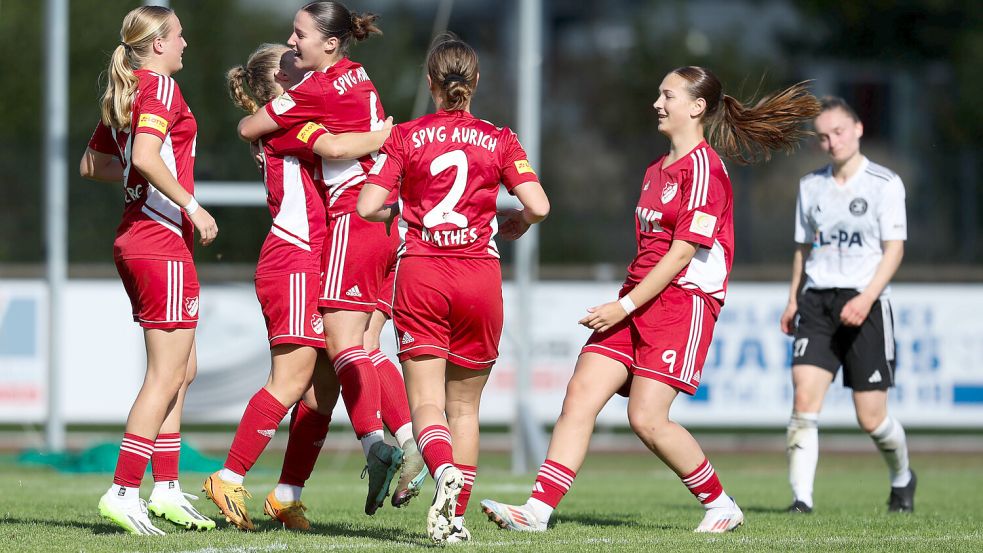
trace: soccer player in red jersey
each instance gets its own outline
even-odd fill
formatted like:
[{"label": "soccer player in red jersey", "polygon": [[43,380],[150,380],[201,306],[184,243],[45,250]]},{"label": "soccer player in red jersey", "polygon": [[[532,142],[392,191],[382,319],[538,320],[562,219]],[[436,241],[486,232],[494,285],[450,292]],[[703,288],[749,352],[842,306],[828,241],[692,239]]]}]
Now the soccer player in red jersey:
[{"label": "soccer player in red jersey", "polygon": [[[364,512],[374,514],[387,495],[391,481],[403,460],[403,451],[383,442],[380,383],[378,371],[365,347],[365,332],[376,303],[392,249],[396,247],[395,238],[381,225],[371,225],[354,215],[356,198],[372,162],[372,156],[364,156],[356,160],[322,160],[318,171],[327,188],[326,207],[328,226],[323,255],[320,307],[322,314],[327,352],[342,385],[341,393],[356,433],[362,443],[369,483]],[[382,129],[384,113],[378,93],[364,68],[346,56],[351,43],[382,32],[375,26],[376,15],[370,14],[353,14],[339,2],[319,1],[307,4],[298,11],[294,20],[294,30],[288,42],[296,54],[296,66],[308,72],[301,82],[254,114],[243,119],[239,126],[240,137],[248,141],[254,141],[271,132],[311,121],[321,124],[333,133],[362,132]]]},{"label": "soccer player in red jersey", "polygon": [[[478,79],[478,58],[472,47],[452,37],[445,37],[435,44],[427,58],[428,77],[437,112],[395,127],[373,167],[358,200],[358,214],[372,221],[390,221],[401,207],[399,229],[403,241],[395,278],[396,291],[392,307],[414,427],[425,462],[436,482],[436,492],[427,517],[427,534],[438,544],[470,540],[463,518],[477,469],[479,445],[478,411],[481,393],[498,354],[503,314],[499,254],[493,237],[497,234],[496,201],[500,182],[517,197],[525,208],[506,213],[502,236],[513,239],[547,216],[550,204],[513,131],[473,117],[469,107]],[[398,205],[386,201],[398,186]]]},{"label": "soccer player in red jersey", "polygon": [[580,356],[551,439],[547,459],[540,468],[530,499],[521,507],[483,499],[482,510],[502,528],[524,531],[544,531],[554,508],[569,489],[585,457],[597,414],[616,392],[629,396],[628,415],[631,427],[645,445],[674,471],[707,511],[696,532],[729,532],[744,522],[743,512],[725,492],[711,464],[691,434],[668,416],[677,393],[696,394],[716,319],[724,302],[733,255],[733,199],[730,181],[723,163],[704,138],[707,133],[727,157],[746,163],[768,158],[772,149],[792,149],[802,135],[800,124],[818,113],[819,102],[799,83],[749,108],[723,93],[721,83],[707,68],[684,66],[672,71],[662,80],[654,107],[658,116],[658,130],[670,140],[670,150],[647,168],[635,214],[637,252],[617,300],[591,308],[579,323],[594,330]]},{"label": "soccer player in red jersey", "polygon": [[[290,435],[279,485],[265,498],[264,511],[290,529],[310,530],[300,497],[304,485],[311,473],[326,434],[339,391],[337,379],[323,351],[322,319],[317,304],[322,245],[326,229],[323,185],[315,176],[319,158],[355,158],[377,150],[389,135],[390,120],[382,130],[333,136],[317,123],[309,122],[268,134],[260,141],[263,153],[263,174],[273,225],[261,251],[256,273],[256,290],[267,325],[273,362],[268,383],[253,396],[244,413],[223,469],[206,479],[203,489],[231,523],[244,530],[254,529],[245,504],[244,478],[270,440],[290,407],[296,404],[291,417]],[[305,72],[294,67],[294,52],[284,45],[264,44],[251,55],[246,65],[229,70],[227,77],[233,102],[251,114],[302,79]],[[306,401],[299,401],[306,391]]]},{"label": "soccer player in red jersey", "polygon": [[112,53],[99,123],[79,165],[82,177],[124,184],[124,214],[114,242],[114,258],[132,307],[134,321],[143,326],[148,360],[145,380],[128,416],[112,486],[99,501],[100,514],[133,534],[164,535],[148,518],[148,504],[139,498],[139,486],[149,461],[156,484],[149,500],[149,511],[189,528],[210,529],[216,525],[190,505],[178,482],[181,413],[187,389],[196,374],[195,335],[199,309],[199,285],[192,257],[194,228],[199,231],[201,245],[211,244],[218,232],[214,219],[194,200],[194,169],[197,123],[172,75],[182,68],[182,55],[187,45],[182,36],[181,22],[172,10],[161,7],[140,7],[129,12],[123,20],[120,43]]}]

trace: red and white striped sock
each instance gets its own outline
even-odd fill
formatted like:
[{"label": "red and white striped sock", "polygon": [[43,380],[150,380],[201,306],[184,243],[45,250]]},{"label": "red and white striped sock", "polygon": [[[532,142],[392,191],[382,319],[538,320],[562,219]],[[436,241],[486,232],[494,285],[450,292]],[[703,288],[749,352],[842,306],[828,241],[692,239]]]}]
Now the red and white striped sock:
[{"label": "red and white striped sock", "polygon": [[454,465],[453,460],[453,452],[449,430],[445,425],[431,425],[422,430],[417,438],[419,448],[432,477],[437,480],[444,468]]},{"label": "red and white striped sock", "polygon": [[119,486],[129,488],[139,488],[148,463],[152,456],[154,449],[154,440],[125,432],[121,444],[113,482]]},{"label": "red and white striped sock", "polygon": [[354,430],[359,439],[374,432],[382,431],[380,388],[379,378],[375,367],[362,346],[355,346],[340,352],[332,361],[341,385],[341,394]]},{"label": "red and white striped sock", "polygon": [[306,405],[303,401],[299,401],[292,412],[290,424],[290,432],[284,457],[279,483],[299,487],[304,487],[306,480],[310,477],[327,434],[331,417],[317,412]]},{"label": "red and white striped sock", "polygon": [[454,517],[463,517],[469,502],[477,471],[477,466],[466,465],[455,463],[455,466],[464,474],[464,484],[458,497]]},{"label": "red and white striped sock", "polygon": [[167,433],[158,435],[154,444],[154,451],[151,457],[152,473],[155,482],[160,482],[177,481],[179,473],[179,463],[181,447],[181,442],[180,433]]},{"label": "red and white striped sock", "polygon": [[546,459],[540,468],[530,498],[527,504],[533,511],[539,521],[543,523],[547,523],[553,511],[569,490],[576,476],[576,472],[558,462]]},{"label": "red and white striped sock", "polygon": [[400,372],[389,358],[381,351],[377,349],[368,354],[377,371],[380,387],[380,397],[381,417],[386,427],[395,435],[396,431],[411,422],[410,414],[404,381]]},{"label": "red and white striped sock", "polygon": [[697,469],[682,478],[682,482],[705,508],[723,507],[731,503],[730,498],[725,494],[718,477],[708,459],[704,459]]},{"label": "red and white striped sock", "polygon": [[[253,465],[269,443],[287,412],[288,408],[282,404],[270,393],[262,387],[250,400],[242,416],[225,463],[224,468],[235,475],[244,476]],[[226,473],[223,473],[222,479],[233,481],[226,477]]]}]

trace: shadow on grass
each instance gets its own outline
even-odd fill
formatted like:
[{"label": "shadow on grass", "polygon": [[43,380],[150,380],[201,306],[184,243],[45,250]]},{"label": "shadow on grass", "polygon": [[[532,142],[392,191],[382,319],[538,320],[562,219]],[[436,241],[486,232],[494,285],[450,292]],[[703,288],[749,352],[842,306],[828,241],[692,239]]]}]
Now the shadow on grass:
[{"label": "shadow on grass", "polygon": [[558,523],[574,523],[586,526],[603,526],[616,527],[621,526],[642,527],[654,529],[671,530],[676,528],[675,526],[663,524],[651,524],[647,522],[640,522],[637,517],[637,514],[617,513],[601,513],[592,512],[588,513],[559,513],[551,519],[549,526],[551,528]]},{"label": "shadow on grass", "polygon": [[73,528],[77,529],[88,530],[95,534],[126,534],[125,530],[118,526],[107,522],[97,522],[75,521],[60,519],[28,518],[6,517],[0,519],[0,523],[6,524],[19,524],[53,526],[72,529]]},{"label": "shadow on grass", "polygon": [[[741,509],[745,512],[749,513],[772,514],[788,514],[788,507],[764,506],[759,506],[753,505],[749,506],[741,505]],[[790,514],[789,516],[794,516],[794,514]],[[803,513],[797,513],[800,515]]]},{"label": "shadow on grass", "polygon": [[[342,522],[311,522],[311,534],[336,537],[365,538],[389,543],[393,542],[419,546],[431,545],[430,541],[422,530],[418,533],[407,531],[401,528],[360,526]],[[280,530],[280,524],[269,521],[259,525],[259,530],[264,531]]]}]

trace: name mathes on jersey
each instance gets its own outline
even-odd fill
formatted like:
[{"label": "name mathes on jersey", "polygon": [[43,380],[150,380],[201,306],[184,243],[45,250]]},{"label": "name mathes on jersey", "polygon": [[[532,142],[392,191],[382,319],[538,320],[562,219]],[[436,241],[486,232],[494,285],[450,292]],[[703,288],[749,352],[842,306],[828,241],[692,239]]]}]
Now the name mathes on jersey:
[{"label": "name mathes on jersey", "polygon": [[423,241],[436,245],[437,247],[446,248],[467,245],[478,241],[478,232],[476,228],[472,227],[460,228],[462,229],[442,230],[422,229],[421,237]]},{"label": "name mathes on jersey", "polygon": [[[450,142],[456,143],[467,144],[484,148],[493,153],[497,145],[497,138],[473,128],[460,128],[454,127],[450,136]],[[447,128],[443,126],[437,127],[426,127],[413,132],[412,137],[414,147],[419,148],[427,144],[438,142],[448,142]]]}]

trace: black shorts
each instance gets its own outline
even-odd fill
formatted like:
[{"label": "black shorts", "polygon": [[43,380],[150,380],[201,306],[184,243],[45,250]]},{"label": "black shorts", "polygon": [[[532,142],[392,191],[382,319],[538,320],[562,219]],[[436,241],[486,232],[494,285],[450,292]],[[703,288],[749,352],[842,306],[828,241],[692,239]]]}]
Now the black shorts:
[{"label": "black shorts", "polygon": [[840,314],[845,304],[860,293],[851,289],[809,289],[799,296],[793,347],[793,365],[814,365],[829,371],[835,375],[841,365],[844,371],[843,385],[857,391],[886,390],[894,385],[895,349],[892,311],[888,300],[879,300],[874,303],[867,318],[860,327],[849,327],[842,324]]}]

